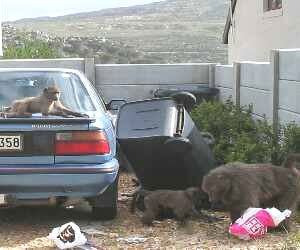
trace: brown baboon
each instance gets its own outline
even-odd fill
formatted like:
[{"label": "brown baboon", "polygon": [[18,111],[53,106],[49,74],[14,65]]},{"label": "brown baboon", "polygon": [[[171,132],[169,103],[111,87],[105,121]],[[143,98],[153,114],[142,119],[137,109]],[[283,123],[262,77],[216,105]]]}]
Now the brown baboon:
[{"label": "brown baboon", "polygon": [[[142,222],[148,225],[152,224],[153,220],[157,218],[162,213],[167,211],[171,211],[178,220],[182,223],[184,223],[186,218],[190,216],[196,216],[210,222],[216,221],[217,218],[206,215],[197,210],[196,211],[196,206],[200,204],[202,199],[206,198],[206,194],[198,188],[194,187],[190,187],[185,190],[161,190],[149,191],[142,189],[139,191],[139,195],[144,196],[144,203],[145,209],[144,214],[142,218]],[[135,210],[135,204],[132,204],[132,212],[136,211]]]},{"label": "brown baboon", "polygon": [[[224,206],[226,210],[230,212],[231,221],[233,222],[240,217],[245,210],[250,207],[260,207],[265,208],[274,206],[280,210],[289,209],[292,211],[292,216],[296,208],[300,189],[300,177],[298,171],[294,168],[286,168],[269,164],[256,164],[230,163],[212,170],[203,178],[202,187],[203,191],[208,193],[209,199],[213,206],[220,203]],[[284,224],[287,230],[289,229],[289,220],[285,220]]]},{"label": "brown baboon", "polygon": [[61,103],[59,99],[60,95],[60,91],[57,86],[50,86],[46,88],[45,87],[40,96],[34,97],[28,97],[18,100],[14,101],[10,107],[6,108],[6,113],[2,113],[1,116],[6,118],[21,117],[31,117],[33,113],[41,113],[45,116],[52,115],[56,115],[66,117],[72,116],[83,117],[89,117],[85,114],[75,112],[67,108]]}]

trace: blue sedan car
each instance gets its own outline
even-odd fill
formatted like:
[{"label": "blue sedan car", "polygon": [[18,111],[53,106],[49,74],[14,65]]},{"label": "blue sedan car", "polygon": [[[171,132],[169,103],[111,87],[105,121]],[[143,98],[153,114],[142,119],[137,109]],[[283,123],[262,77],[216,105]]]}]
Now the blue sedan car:
[{"label": "blue sedan car", "polygon": [[0,69],[0,106],[2,110],[16,100],[32,96],[38,96],[44,88],[54,83],[58,86],[61,92],[60,102],[71,110],[87,114],[90,118],[67,118],[56,116],[44,116],[38,113],[29,118],[0,118],[0,206],[14,206],[30,204],[63,204],[72,199],[82,198],[90,203],[95,219],[113,219],[117,213],[118,173],[119,165],[116,156],[116,138],[112,119],[103,101],[99,96],[93,86],[80,71],[65,69],[30,69]]}]

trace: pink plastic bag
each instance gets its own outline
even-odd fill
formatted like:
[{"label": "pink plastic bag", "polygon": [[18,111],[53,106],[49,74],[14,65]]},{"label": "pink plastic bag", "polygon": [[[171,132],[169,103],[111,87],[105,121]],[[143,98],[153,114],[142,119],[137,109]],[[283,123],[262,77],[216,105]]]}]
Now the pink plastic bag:
[{"label": "pink plastic bag", "polygon": [[229,229],[229,233],[238,237],[245,240],[256,239],[264,236],[267,231],[268,227],[276,227],[281,222],[285,219],[290,216],[291,212],[290,210],[285,210],[281,213],[278,209],[274,208],[261,209],[263,208],[249,208],[244,212],[243,216],[230,225]]}]

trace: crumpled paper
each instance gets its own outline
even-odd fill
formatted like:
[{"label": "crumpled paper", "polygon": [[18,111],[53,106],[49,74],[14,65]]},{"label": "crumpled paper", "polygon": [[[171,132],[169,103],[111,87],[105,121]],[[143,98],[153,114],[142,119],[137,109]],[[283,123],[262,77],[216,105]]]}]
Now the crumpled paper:
[{"label": "crumpled paper", "polygon": [[81,232],[79,227],[73,222],[69,222],[59,227],[54,228],[50,234],[48,235],[48,239],[53,240],[56,245],[59,249],[67,249],[84,245],[87,241],[86,237]]},{"label": "crumpled paper", "polygon": [[291,211],[287,209],[282,212],[277,209],[278,208],[272,207],[274,208],[268,208],[264,209],[260,208],[248,208],[240,218],[230,225],[229,229],[229,233],[241,239],[246,240],[254,239],[263,237],[266,233],[269,228],[278,226],[280,222],[281,222],[291,215]]},{"label": "crumpled paper", "polygon": [[118,241],[125,241],[126,243],[133,244],[144,243],[147,239],[147,238],[135,236],[136,237],[123,238],[119,238]]}]

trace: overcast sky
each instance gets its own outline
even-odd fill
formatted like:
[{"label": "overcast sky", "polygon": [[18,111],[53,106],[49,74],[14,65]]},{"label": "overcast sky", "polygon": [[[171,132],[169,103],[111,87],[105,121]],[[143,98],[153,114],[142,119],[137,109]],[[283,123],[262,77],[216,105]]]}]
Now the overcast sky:
[{"label": "overcast sky", "polygon": [[160,0],[0,0],[1,5],[1,9],[2,21],[11,21],[23,18],[37,17],[42,16],[59,16],[74,13],[91,11],[103,9],[107,8],[122,7],[137,5],[141,4],[145,4],[153,2],[162,1]]}]

